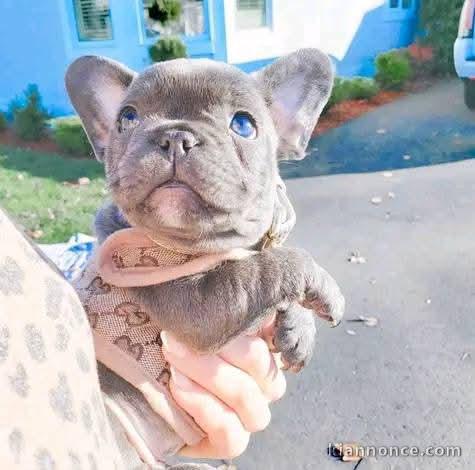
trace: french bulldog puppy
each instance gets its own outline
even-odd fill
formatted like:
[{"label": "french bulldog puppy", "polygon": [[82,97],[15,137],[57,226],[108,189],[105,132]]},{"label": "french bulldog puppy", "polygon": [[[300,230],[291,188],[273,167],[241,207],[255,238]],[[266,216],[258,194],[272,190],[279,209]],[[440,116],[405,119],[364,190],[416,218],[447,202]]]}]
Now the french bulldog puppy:
[{"label": "french bulldog puppy", "polygon": [[[193,255],[216,253],[236,248],[259,249],[275,218],[282,218],[285,233],[293,226],[293,211],[285,196],[278,172],[278,161],[285,159],[301,159],[320,114],[329,97],[333,79],[331,63],[326,55],[316,49],[302,49],[279,60],[250,76],[230,65],[204,60],[181,59],[155,64],[139,74],[112,60],[91,56],[81,57],[70,66],[66,78],[66,85],[73,104],[81,118],[98,160],[104,162],[107,181],[113,200],[99,212],[96,223],[99,240],[128,225],[144,228],[160,244]],[[274,343],[289,368],[299,370],[311,356],[315,336],[314,314],[336,325],[340,322],[344,309],[344,299],[335,281],[302,248],[270,247],[244,259],[225,262],[210,271],[154,286],[131,288],[132,296],[152,312],[163,329],[171,331],[180,340],[199,351],[212,352],[242,333],[258,326],[266,316],[278,311]]]}]

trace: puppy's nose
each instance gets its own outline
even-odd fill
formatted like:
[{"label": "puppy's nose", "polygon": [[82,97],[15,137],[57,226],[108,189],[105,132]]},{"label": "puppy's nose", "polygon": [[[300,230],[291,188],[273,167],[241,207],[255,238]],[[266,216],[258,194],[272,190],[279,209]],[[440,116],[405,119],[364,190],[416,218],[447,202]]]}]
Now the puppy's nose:
[{"label": "puppy's nose", "polygon": [[191,132],[178,130],[168,130],[161,135],[159,141],[160,148],[167,153],[168,156],[174,158],[184,157],[198,142],[195,136]]}]

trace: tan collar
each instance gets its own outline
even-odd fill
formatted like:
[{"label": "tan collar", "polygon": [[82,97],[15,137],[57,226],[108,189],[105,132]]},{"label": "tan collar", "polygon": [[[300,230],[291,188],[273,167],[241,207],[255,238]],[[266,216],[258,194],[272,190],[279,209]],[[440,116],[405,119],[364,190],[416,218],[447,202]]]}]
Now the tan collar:
[{"label": "tan collar", "polygon": [[98,272],[107,283],[120,287],[140,287],[160,284],[183,277],[207,271],[214,268],[223,261],[243,259],[256,253],[252,251],[243,249],[235,249],[225,252],[195,256],[178,252],[160,245],[138,228],[128,228],[116,232],[107,238],[98,250]]}]

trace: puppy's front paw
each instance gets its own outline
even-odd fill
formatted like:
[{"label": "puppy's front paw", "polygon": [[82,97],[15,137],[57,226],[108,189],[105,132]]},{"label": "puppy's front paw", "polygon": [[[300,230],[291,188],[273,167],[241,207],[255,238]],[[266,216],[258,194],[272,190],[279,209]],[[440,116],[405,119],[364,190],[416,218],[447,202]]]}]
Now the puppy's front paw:
[{"label": "puppy's front paw", "polygon": [[345,307],[345,299],[336,281],[323,269],[314,263],[315,273],[314,281],[307,290],[303,305],[312,310],[320,317],[327,321],[331,322],[332,326],[338,326],[343,318]]},{"label": "puppy's front paw", "polygon": [[313,312],[301,306],[297,303],[291,303],[287,309],[279,312],[276,318],[274,341],[274,345],[277,351],[280,352],[285,368],[298,373],[309,361],[312,355],[315,341],[316,330]]}]

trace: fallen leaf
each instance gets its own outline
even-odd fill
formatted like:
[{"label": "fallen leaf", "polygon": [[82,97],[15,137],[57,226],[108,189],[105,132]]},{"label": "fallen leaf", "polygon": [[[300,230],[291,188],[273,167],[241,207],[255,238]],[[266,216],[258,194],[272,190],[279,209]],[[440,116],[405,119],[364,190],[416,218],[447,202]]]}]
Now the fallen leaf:
[{"label": "fallen leaf", "polygon": [[38,229],[34,230],[29,230],[27,233],[30,237],[34,239],[38,239],[42,237],[43,237],[44,233],[42,230]]},{"label": "fallen leaf", "polygon": [[362,256],[357,252],[352,252],[349,257],[347,261],[353,264],[365,264],[366,262],[366,258]]},{"label": "fallen leaf", "polygon": [[346,333],[351,336],[355,336],[356,334],[357,333],[353,330],[350,329],[346,330]]},{"label": "fallen leaf", "polygon": [[360,320],[366,325],[364,326],[373,327],[374,327],[378,325],[379,321],[376,317],[372,317],[360,316]]},{"label": "fallen leaf", "polygon": [[90,180],[88,177],[80,177],[77,181],[80,186],[87,185],[89,185],[91,181]]},{"label": "fallen leaf", "polygon": [[375,205],[377,205],[381,204],[382,200],[383,199],[379,196],[375,196],[371,198],[371,203]]},{"label": "fallen leaf", "polygon": [[361,315],[357,318],[349,319],[346,321],[351,322],[355,322],[362,323],[366,326],[370,327],[374,327],[378,325],[379,321],[376,317],[372,317],[362,316]]},{"label": "fallen leaf", "polygon": [[466,359],[471,358],[471,354],[468,352],[464,352],[461,357],[460,359],[461,361],[465,361]]}]

